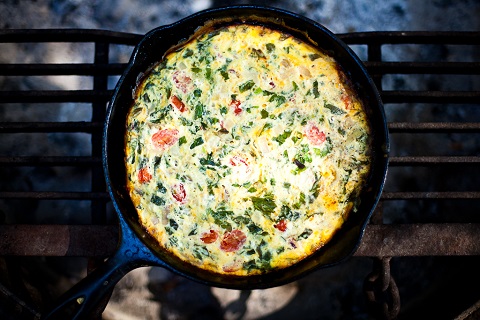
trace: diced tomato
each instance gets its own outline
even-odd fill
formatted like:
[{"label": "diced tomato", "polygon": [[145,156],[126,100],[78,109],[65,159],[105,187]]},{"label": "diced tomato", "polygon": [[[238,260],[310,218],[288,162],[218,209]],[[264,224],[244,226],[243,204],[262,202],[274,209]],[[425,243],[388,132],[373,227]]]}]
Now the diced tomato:
[{"label": "diced tomato", "polygon": [[172,190],[172,195],[175,200],[180,203],[183,204],[186,202],[186,192],[184,187],[182,183],[177,184],[173,185]]},{"label": "diced tomato", "polygon": [[239,156],[235,155],[230,160],[230,164],[233,166],[238,166],[243,165],[247,167],[249,167],[248,163],[247,162],[245,159]]},{"label": "diced tomato", "polygon": [[347,94],[343,94],[341,98],[341,99],[344,103],[346,111],[350,109],[352,104],[352,100],[351,96]]},{"label": "diced tomato", "polygon": [[233,99],[232,100],[230,104],[231,105],[229,106],[234,108],[234,111],[235,115],[239,115],[242,111],[242,108],[240,108],[241,102],[239,100]]},{"label": "diced tomato", "polygon": [[308,123],[305,129],[305,134],[310,143],[317,146],[322,144],[326,140],[326,136],[324,132],[319,129],[316,125],[312,123]]},{"label": "diced tomato", "polygon": [[246,235],[241,230],[235,229],[233,230],[224,234],[221,242],[220,245],[221,250],[225,251],[226,252],[234,252],[240,249],[246,241],[247,239]]},{"label": "diced tomato", "polygon": [[172,77],[176,87],[184,93],[187,93],[191,88],[192,83],[192,79],[186,75],[184,71],[178,71],[178,70],[173,73]]},{"label": "diced tomato", "polygon": [[284,219],[281,220],[273,226],[280,231],[284,232],[285,230],[286,232],[287,226],[287,221]]},{"label": "diced tomato", "polygon": [[186,109],[185,105],[176,95],[172,95],[171,97],[171,101],[174,106],[181,112],[184,112]]},{"label": "diced tomato", "polygon": [[218,233],[214,230],[210,230],[209,232],[206,232],[202,234],[200,239],[205,243],[208,244],[210,244],[216,241],[218,237]]},{"label": "diced tomato", "polygon": [[152,175],[148,172],[148,168],[146,167],[144,167],[140,169],[138,173],[138,179],[140,183],[145,183],[149,182],[152,178]]},{"label": "diced tomato", "polygon": [[174,145],[178,140],[179,139],[178,134],[178,130],[174,129],[162,129],[152,135],[152,142],[154,146],[161,149],[165,149],[170,146]]}]

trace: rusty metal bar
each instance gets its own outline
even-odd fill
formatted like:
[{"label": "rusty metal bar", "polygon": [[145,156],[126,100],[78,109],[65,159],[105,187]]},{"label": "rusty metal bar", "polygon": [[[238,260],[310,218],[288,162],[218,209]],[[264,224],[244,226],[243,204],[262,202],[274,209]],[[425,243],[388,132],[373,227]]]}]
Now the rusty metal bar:
[{"label": "rusty metal bar", "polygon": [[[93,224],[102,224],[106,223],[106,207],[104,201],[97,201],[95,200],[91,202],[91,220]],[[102,168],[97,166],[92,168],[91,185],[91,192],[99,192],[107,190]],[[96,42],[95,47],[94,64],[108,64],[109,60],[109,42]],[[99,122],[104,121],[106,114],[106,101],[92,102],[92,122]],[[102,146],[103,132],[93,132],[91,136],[91,155],[97,157],[102,157]],[[93,80],[93,91],[103,91],[107,90],[108,84],[108,77],[105,75],[96,75]]]},{"label": "rusty metal bar", "polygon": [[105,64],[90,64],[86,63],[70,64],[59,63],[57,64],[0,64],[0,75],[9,76],[29,76],[52,75],[80,75],[85,76],[108,75],[121,75],[126,68],[126,64],[119,63]]},{"label": "rusty metal bar", "polygon": [[387,200],[438,200],[442,199],[457,200],[467,200],[480,199],[480,192],[471,191],[473,192],[383,192],[380,199]]},{"label": "rusty metal bar", "polygon": [[455,132],[468,133],[480,133],[480,123],[474,122],[463,123],[457,122],[424,122],[420,123],[410,122],[388,122],[388,128],[390,133],[451,133]]},{"label": "rusty metal bar", "polygon": [[361,243],[354,256],[386,257],[399,256],[451,256],[480,255],[480,224],[471,223],[446,223],[444,224],[415,224],[393,225],[368,225]]},{"label": "rusty metal bar", "polygon": [[403,62],[394,61],[396,62],[372,61],[365,61],[364,63],[370,73],[375,74],[430,74],[447,74],[470,75],[480,74],[480,62],[423,62],[409,61]]},{"label": "rusty metal bar", "polygon": [[143,35],[129,33],[92,29],[0,29],[0,42],[8,43],[43,42],[108,42],[114,44],[122,44],[132,46],[136,45],[140,40]]},{"label": "rusty metal bar", "polygon": [[5,166],[70,166],[83,167],[88,166],[101,165],[102,163],[101,157],[81,156],[16,156],[6,157],[2,156],[4,157],[0,157],[0,165]]},{"label": "rusty metal bar", "polygon": [[110,98],[113,92],[112,90],[94,91],[96,90],[24,90],[19,91],[0,91],[0,101],[3,103],[48,103],[57,102],[86,102],[90,103],[99,101],[103,102],[107,102]]},{"label": "rusty metal bar", "polygon": [[[360,245],[354,256],[361,257],[421,256],[461,256],[480,255],[480,223],[447,223],[445,224],[416,224],[394,225],[368,225]],[[82,256],[86,257],[109,256],[113,254],[118,240],[118,226],[106,225],[0,225],[0,256],[7,256],[11,255],[20,256]]]},{"label": "rusty metal bar", "polygon": [[70,256],[89,257],[108,256],[114,253],[118,239],[118,226],[82,225],[0,225],[0,255],[5,256]]},{"label": "rusty metal bar", "polygon": [[40,200],[101,200],[108,201],[110,200],[109,196],[107,192],[85,192],[77,191],[79,192],[55,191],[21,191],[17,192],[13,191],[2,191],[0,194],[0,199],[17,199]]},{"label": "rusty metal bar", "polygon": [[25,133],[56,132],[68,132],[72,133],[74,132],[89,133],[97,131],[101,131],[103,128],[103,122],[68,121],[70,122],[0,122],[0,133]]},{"label": "rusty metal bar", "polygon": [[423,166],[446,165],[476,165],[480,164],[480,156],[403,156],[399,157],[393,156],[389,158],[389,166]]},{"label": "rusty metal bar", "polygon": [[479,32],[473,31],[469,32],[459,31],[437,31],[433,32],[413,31],[383,31],[378,32],[356,32],[336,35],[348,44],[370,45],[375,44],[447,44],[470,45],[476,45],[480,44]]},{"label": "rusty metal bar", "polygon": [[384,103],[428,103],[457,104],[476,103],[480,102],[480,91],[395,91],[391,91],[381,91],[380,94]]}]

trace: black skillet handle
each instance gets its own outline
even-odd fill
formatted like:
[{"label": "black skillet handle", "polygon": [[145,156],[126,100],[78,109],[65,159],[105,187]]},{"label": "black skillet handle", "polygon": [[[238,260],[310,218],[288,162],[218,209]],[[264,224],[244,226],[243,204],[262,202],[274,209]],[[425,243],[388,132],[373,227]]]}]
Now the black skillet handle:
[{"label": "black skillet handle", "polygon": [[56,306],[47,314],[42,317],[43,320],[90,319],[93,311],[97,310],[98,306],[111,291],[116,284],[130,271],[139,267],[152,265],[161,266],[166,266],[160,260],[153,255],[150,251],[133,233],[126,224],[124,220],[120,217],[120,223],[122,231],[120,245],[114,256],[107,260],[90,274],[75,285],[61,297]]}]

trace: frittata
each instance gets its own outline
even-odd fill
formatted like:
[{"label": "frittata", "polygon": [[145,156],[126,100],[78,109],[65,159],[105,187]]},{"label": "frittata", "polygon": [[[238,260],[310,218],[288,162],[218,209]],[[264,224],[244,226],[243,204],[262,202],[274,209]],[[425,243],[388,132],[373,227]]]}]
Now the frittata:
[{"label": "frittata", "polygon": [[360,192],[370,171],[370,129],[363,105],[336,61],[321,50],[288,34],[262,25],[233,24],[203,33],[166,54],[138,85],[134,102],[128,115],[125,142],[125,159],[129,192],[143,226],[164,248],[188,263],[216,273],[242,276],[263,273],[295,264],[324,246],[358,206]]}]

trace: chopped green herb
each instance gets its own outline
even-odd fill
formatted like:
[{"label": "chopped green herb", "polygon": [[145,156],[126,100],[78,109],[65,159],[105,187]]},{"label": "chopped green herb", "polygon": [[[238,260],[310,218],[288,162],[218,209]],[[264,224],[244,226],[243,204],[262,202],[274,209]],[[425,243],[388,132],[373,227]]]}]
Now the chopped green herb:
[{"label": "chopped green herb", "polygon": [[211,153],[209,153],[206,158],[200,158],[200,163],[201,165],[218,166],[220,165],[220,161],[216,162],[215,162],[213,158],[213,154]]},{"label": "chopped green herb", "polygon": [[207,80],[211,81],[213,80],[212,75],[212,69],[210,68],[206,68],[206,71],[205,76]]},{"label": "chopped green herb", "polygon": [[335,106],[331,104],[326,103],[325,102],[324,107],[330,110],[332,114],[337,115],[341,115],[346,113],[346,112]]},{"label": "chopped green herb", "polygon": [[239,86],[240,93],[241,91],[242,93],[246,91],[251,89],[255,84],[256,83],[252,80],[249,80],[245,82]]},{"label": "chopped green herb", "polygon": [[264,109],[263,108],[260,112],[262,119],[264,119],[268,117],[269,113]]},{"label": "chopped green herb", "polygon": [[252,48],[252,51],[251,56],[259,58],[265,58],[265,55],[262,50],[254,48]]},{"label": "chopped green herb", "polygon": [[282,145],[285,141],[288,137],[289,138],[292,132],[287,130],[288,131],[286,131],[278,136],[273,138],[273,140],[279,143],[279,145]]},{"label": "chopped green herb", "polygon": [[320,54],[316,53],[312,54],[309,54],[308,57],[309,57],[311,61],[313,61],[321,57]]},{"label": "chopped green herb", "polygon": [[208,250],[205,246],[201,246],[195,245],[195,247],[193,249],[193,253],[196,258],[200,260],[203,260],[203,258],[208,257],[210,254]]},{"label": "chopped green herb", "polygon": [[267,52],[271,53],[272,52],[275,50],[275,45],[272,43],[267,43],[266,46]]},{"label": "chopped green herb", "polygon": [[183,58],[185,58],[189,57],[193,55],[193,50],[192,50],[189,48],[188,48],[184,51]]},{"label": "chopped green herb", "polygon": [[318,98],[320,95],[318,88],[318,82],[316,79],[313,83],[313,87],[312,90],[315,98]]},{"label": "chopped green herb", "polygon": [[293,90],[296,91],[299,89],[299,88],[295,81],[292,81]]},{"label": "chopped green herb", "polygon": [[224,106],[220,108],[220,114],[224,115],[227,114],[228,110],[229,109],[225,106]]},{"label": "chopped green herb", "polygon": [[158,206],[161,206],[165,205],[165,200],[162,198],[154,194],[153,196],[152,194],[151,201],[152,203]]},{"label": "chopped green herb", "polygon": [[286,219],[292,221],[294,221],[300,218],[300,213],[295,211],[293,211],[286,205],[282,205],[281,209],[280,214],[277,219],[278,220]]},{"label": "chopped green herb", "polygon": [[158,191],[162,193],[166,193],[167,191],[167,190],[160,181],[159,183],[158,181],[157,186]]},{"label": "chopped green herb", "polygon": [[194,90],[193,93],[195,97],[201,97],[202,91],[202,90],[198,88]]},{"label": "chopped green herb", "polygon": [[274,212],[276,205],[274,199],[271,197],[262,197],[264,198],[258,197],[253,197],[251,198],[254,208],[259,211],[260,211],[265,214],[269,214]]},{"label": "chopped green herb", "polygon": [[306,239],[314,232],[311,229],[307,228],[298,236],[298,240],[302,239]]},{"label": "chopped green herb", "polygon": [[186,143],[187,141],[185,136],[181,136],[183,137],[180,137],[178,141],[179,141],[179,146],[180,146]]},{"label": "chopped green herb", "polygon": [[275,102],[277,103],[277,107],[286,102],[286,98],[284,96],[280,95],[274,93],[271,97],[270,96],[269,102]]},{"label": "chopped green herb", "polygon": [[200,103],[199,103],[195,106],[194,113],[194,119],[198,119],[202,118],[204,110],[204,106]]},{"label": "chopped green herb", "polygon": [[215,211],[209,208],[207,210],[207,214],[213,217],[215,223],[226,230],[231,231],[232,227],[230,223],[226,221],[228,217],[233,215],[233,211],[231,211],[223,209],[219,209]]},{"label": "chopped green herb", "polygon": [[203,138],[201,137],[197,137],[190,146],[190,149],[193,149],[198,146],[203,144],[204,142]]}]

